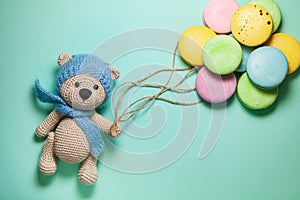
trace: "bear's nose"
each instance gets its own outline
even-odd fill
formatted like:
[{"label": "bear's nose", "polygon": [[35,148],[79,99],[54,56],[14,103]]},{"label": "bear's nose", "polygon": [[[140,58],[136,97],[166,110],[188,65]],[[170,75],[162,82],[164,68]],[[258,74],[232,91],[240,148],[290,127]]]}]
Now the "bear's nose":
[{"label": "bear's nose", "polygon": [[89,90],[84,88],[85,89],[80,89],[79,93],[80,97],[84,100],[88,99],[91,95],[93,93]]}]

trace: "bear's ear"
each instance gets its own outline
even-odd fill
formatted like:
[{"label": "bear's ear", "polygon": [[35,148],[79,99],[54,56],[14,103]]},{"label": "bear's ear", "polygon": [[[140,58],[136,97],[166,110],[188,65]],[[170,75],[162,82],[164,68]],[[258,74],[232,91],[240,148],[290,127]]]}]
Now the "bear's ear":
[{"label": "bear's ear", "polygon": [[110,72],[111,72],[111,76],[112,80],[115,80],[119,78],[120,77],[120,73],[118,69],[117,68],[113,66],[109,66]]},{"label": "bear's ear", "polygon": [[71,59],[72,59],[72,55],[70,53],[66,52],[62,52],[59,56],[57,62],[59,66],[63,66],[65,64]]}]

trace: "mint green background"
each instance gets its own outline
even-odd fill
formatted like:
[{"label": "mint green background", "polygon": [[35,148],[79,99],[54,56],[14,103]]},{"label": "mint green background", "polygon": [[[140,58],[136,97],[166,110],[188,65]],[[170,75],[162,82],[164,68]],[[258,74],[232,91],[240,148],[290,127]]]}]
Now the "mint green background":
[{"label": "mint green background", "polygon": [[[211,109],[207,104],[200,105],[200,116],[198,134],[191,146],[179,160],[164,169],[149,174],[132,174],[120,172],[103,165],[98,165],[99,173],[99,180],[95,186],[83,186],[77,178],[78,165],[70,165],[59,162],[58,171],[53,177],[44,177],[38,172],[37,165],[43,141],[34,137],[34,129],[46,116],[50,109],[49,105],[38,109],[33,93],[33,83],[36,78],[40,78],[46,88],[53,88],[57,56],[62,50],[74,53],[90,52],[99,44],[112,36],[128,30],[144,27],[161,27],[181,32],[190,26],[202,24],[202,11],[207,1],[181,1],[161,0],[142,1],[138,0],[80,1],[40,1],[2,0],[0,4],[0,14],[1,80],[0,84],[1,98],[1,115],[0,154],[1,158],[0,171],[0,200],[25,199],[128,199],[132,200],[169,199],[194,199],[217,200],[222,199],[265,200],[278,199],[293,200],[300,199],[300,82],[299,70],[288,78],[280,88],[280,96],[276,105],[269,112],[253,112],[246,109],[239,103],[236,97],[229,101],[224,129],[220,140],[210,155],[203,160],[198,160],[198,152],[209,124]],[[283,20],[280,31],[290,34],[300,40],[299,13],[300,0],[277,0],[282,12]],[[159,62],[158,58],[146,51],[144,55],[133,57],[138,63]],[[117,62],[121,71],[124,75],[129,69],[125,59]],[[170,63],[171,55],[163,55],[164,64]],[[168,115],[168,121],[176,120],[173,115]],[[239,0],[240,5],[246,4],[246,0]],[[127,141],[125,135],[118,139]],[[112,119],[111,115],[107,112],[107,117]],[[126,145],[130,148],[130,139]],[[167,133],[168,129],[161,131]]]}]

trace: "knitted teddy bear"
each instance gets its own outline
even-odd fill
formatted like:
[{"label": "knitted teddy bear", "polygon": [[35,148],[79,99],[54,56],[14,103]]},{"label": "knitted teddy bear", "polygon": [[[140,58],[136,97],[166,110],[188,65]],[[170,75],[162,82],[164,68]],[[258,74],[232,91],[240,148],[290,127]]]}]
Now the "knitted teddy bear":
[{"label": "knitted teddy bear", "polygon": [[104,133],[116,137],[121,133],[121,129],[118,125],[114,124],[95,112],[95,108],[106,103],[112,88],[112,80],[116,80],[120,75],[119,70],[94,55],[82,54],[73,56],[65,52],[59,55],[58,63],[61,67],[58,74],[56,86],[56,94],[52,94],[41,87],[37,79],[35,83],[35,88],[37,96],[42,102],[54,104],[55,108],[41,124],[36,129],[36,135],[40,137],[47,137],[43,147],[39,162],[39,168],[42,173],[46,175],[51,175],[55,173],[57,168],[57,164],[56,157],[70,164],[81,163],[78,173],[78,177],[81,182],[85,184],[92,184],[97,181],[98,177],[96,164],[104,145],[101,134]]}]

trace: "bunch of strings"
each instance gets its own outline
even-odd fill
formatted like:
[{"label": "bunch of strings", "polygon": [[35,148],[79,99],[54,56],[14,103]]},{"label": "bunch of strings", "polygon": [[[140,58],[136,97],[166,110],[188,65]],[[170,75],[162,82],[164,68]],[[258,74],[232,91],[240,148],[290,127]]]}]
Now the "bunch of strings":
[{"label": "bunch of strings", "polygon": [[[167,68],[161,69],[150,74],[134,82],[125,82],[117,86],[114,91],[112,95],[112,102],[114,110],[114,122],[111,128],[112,131],[115,131],[117,126],[118,122],[126,122],[133,118],[138,112],[149,107],[154,104],[156,100],[164,101],[172,104],[185,106],[189,106],[198,104],[204,101],[200,100],[191,102],[184,102],[178,101],[163,97],[160,96],[168,91],[173,92],[182,93],[186,93],[191,92],[196,90],[196,88],[182,88],[178,87],[194,72],[196,71],[201,67],[177,68],[176,69],[175,65],[177,45],[173,53],[172,66],[171,68]],[[161,89],[153,95],[147,96],[142,97],[131,103],[125,108],[121,114],[118,113],[121,103],[125,95],[129,90],[135,87],[139,87],[156,88]],[[165,84],[147,83],[143,83],[148,79],[159,74],[163,72],[170,72],[169,76]],[[171,80],[174,72],[178,72],[181,71],[188,71],[174,86],[169,86]],[[118,91],[124,89],[120,92]]]}]

